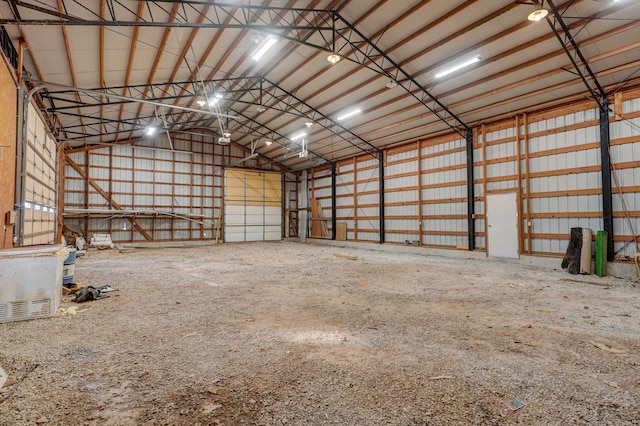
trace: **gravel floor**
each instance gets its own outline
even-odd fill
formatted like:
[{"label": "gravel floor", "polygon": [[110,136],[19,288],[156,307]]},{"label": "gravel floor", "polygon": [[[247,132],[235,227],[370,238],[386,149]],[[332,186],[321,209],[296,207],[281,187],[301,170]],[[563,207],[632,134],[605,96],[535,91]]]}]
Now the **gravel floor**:
[{"label": "gravel floor", "polygon": [[[562,271],[543,270],[507,262],[453,259],[415,254],[396,254],[286,242],[231,244],[185,249],[137,249],[130,253],[108,250],[90,253],[76,262],[75,281],[84,285],[111,285],[118,290],[105,299],[78,304],[65,297],[62,307],[78,306],[77,314],[38,320],[0,324],[0,365],[9,375],[9,385],[0,390],[0,425],[395,425],[640,425],[640,285],[631,280],[569,275]],[[356,261],[337,257],[335,253],[357,256]],[[525,405],[513,410],[514,399]]]}]

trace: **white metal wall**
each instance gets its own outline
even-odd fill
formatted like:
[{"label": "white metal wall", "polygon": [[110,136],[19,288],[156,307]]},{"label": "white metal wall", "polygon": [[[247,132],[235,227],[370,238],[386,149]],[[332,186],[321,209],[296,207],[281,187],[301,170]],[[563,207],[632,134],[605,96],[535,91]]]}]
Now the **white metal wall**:
[{"label": "white metal wall", "polygon": [[128,218],[117,217],[108,219],[100,217],[65,218],[65,223],[88,233],[111,233],[114,241],[144,241],[149,240],[139,231],[142,230],[155,241],[207,239],[223,238],[223,228],[217,224],[221,220],[223,189],[223,166],[245,156],[243,151],[231,147],[214,144],[209,140],[196,138],[187,140],[172,139],[174,150],[168,149],[169,144],[156,141],[155,145],[167,147],[117,145],[73,153],[68,156],[81,171],[69,164],[66,167],[65,194],[65,205],[68,210],[72,208],[152,210],[167,212],[190,218],[173,218],[160,215],[153,217],[146,215],[136,217],[133,222]]},{"label": "white metal wall", "polygon": [[[336,167],[336,222],[346,223],[347,233],[347,240],[369,241],[376,242],[380,240],[379,221],[379,160],[370,156],[362,156],[338,163]],[[327,209],[331,208],[330,197],[330,176],[323,178],[323,182],[329,182],[329,194],[323,196],[328,197]]]},{"label": "white metal wall", "polygon": [[[601,188],[600,141],[597,109],[592,108],[529,123],[527,130],[530,190],[530,225],[527,233],[531,246],[526,246],[530,253],[564,253],[568,244],[568,236],[572,227],[590,228],[595,231],[602,228],[602,203]],[[567,235],[567,239],[558,238],[563,235]]]},{"label": "white metal wall", "polygon": [[420,178],[418,171],[418,150],[416,146],[414,149],[395,153],[392,151],[387,154],[385,164],[385,219],[386,241],[391,242],[402,243],[406,241],[420,241],[421,237],[419,195],[418,183]]},{"label": "white metal wall", "polygon": [[423,142],[421,156],[421,185],[423,193],[422,221],[423,227],[423,245],[447,248],[468,247],[467,216],[466,151],[466,141],[459,137],[453,138],[449,137],[439,140]]},{"label": "white metal wall", "polygon": [[[327,219],[323,221],[319,215],[317,216],[310,215],[311,219],[309,222],[310,230],[309,235],[313,237],[323,237],[321,230],[321,222],[324,222],[330,236],[332,232],[331,211],[331,174],[330,169],[314,169],[308,176],[310,181],[309,186],[310,190],[309,197],[310,197],[308,205],[312,206],[315,198],[318,207],[322,212],[323,217]],[[311,212],[317,208],[315,206],[310,208]]]},{"label": "white metal wall", "polygon": [[613,193],[614,227],[616,234],[614,245],[614,251],[619,255],[631,256],[639,251],[633,242],[633,236],[640,235],[640,90],[627,94],[619,93],[615,104],[616,114],[610,128],[612,142],[611,149],[611,159],[614,165]]}]

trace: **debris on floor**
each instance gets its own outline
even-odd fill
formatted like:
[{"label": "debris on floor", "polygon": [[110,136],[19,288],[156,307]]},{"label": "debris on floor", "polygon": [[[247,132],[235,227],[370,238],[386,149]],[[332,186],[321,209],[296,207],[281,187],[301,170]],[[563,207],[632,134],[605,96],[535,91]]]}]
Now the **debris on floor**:
[{"label": "debris on floor", "polygon": [[628,351],[622,348],[617,348],[610,344],[591,340],[589,342],[594,346],[604,351],[616,354],[626,354]]},{"label": "debris on floor", "polygon": [[103,295],[101,290],[92,286],[87,286],[81,288],[76,294],[74,302],[79,303],[94,300],[99,300],[110,296]]},{"label": "debris on floor", "polygon": [[111,234],[93,234],[90,241],[90,246],[95,248],[102,249],[113,248],[115,247],[111,238]]},{"label": "debris on floor", "polygon": [[0,388],[2,388],[8,377],[7,373],[6,373],[2,367],[0,367]]},{"label": "debris on floor", "polygon": [[79,311],[77,306],[70,306],[72,307],[64,308],[58,308],[57,312],[62,315],[74,315],[88,311],[89,308],[79,309]]},{"label": "debris on floor", "polygon": [[356,256],[344,254],[338,253],[333,253],[333,257],[334,256],[341,258],[344,258],[350,260],[358,260],[358,257]]},{"label": "debris on floor", "polygon": [[39,365],[37,363],[30,366],[17,381],[11,383],[12,389],[8,391],[6,395],[1,398],[0,399],[0,403],[4,402],[12,396],[18,388],[20,384],[27,376],[29,374],[35,370]]},{"label": "debris on floor", "polygon": [[525,406],[525,404],[520,401],[516,399],[514,399],[507,402],[505,403],[509,409],[515,411]]}]

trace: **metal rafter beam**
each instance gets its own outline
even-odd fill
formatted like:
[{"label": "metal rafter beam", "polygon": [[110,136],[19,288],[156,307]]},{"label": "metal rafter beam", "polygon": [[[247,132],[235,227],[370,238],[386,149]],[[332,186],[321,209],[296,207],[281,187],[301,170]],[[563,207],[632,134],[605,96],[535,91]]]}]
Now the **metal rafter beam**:
[{"label": "metal rafter beam", "polygon": [[[546,19],[551,29],[569,58],[577,74],[585,85],[595,101],[598,102],[599,107],[603,108],[605,99],[607,95],[588,63],[581,51],[570,30],[563,20],[561,13],[552,0],[547,0],[552,13],[546,17]],[[560,25],[564,36],[562,36],[556,27],[556,23]]]},{"label": "metal rafter beam", "polygon": [[314,108],[290,92],[265,78],[261,78],[261,85],[262,104],[279,111],[294,113],[312,120],[317,124],[334,134],[355,147],[366,153],[376,156],[379,149],[364,139],[318,110]]},{"label": "metal rafter beam", "polygon": [[[96,109],[100,107],[114,106],[143,100],[154,105],[161,105],[181,99],[192,100],[203,95],[206,90],[211,98],[214,92],[223,94],[225,101],[263,106],[276,111],[305,118],[311,120],[336,136],[365,153],[377,156],[378,149],[367,141],[339,123],[303,101],[292,93],[263,77],[241,77],[237,78],[207,80],[203,82],[183,82],[110,87],[82,90],[83,97],[82,101],[76,100],[75,95],[78,89],[67,89],[50,91],[42,96],[55,100],[58,106],[47,110],[47,113],[89,119],[89,125],[97,119],[91,114],[74,114],[67,112],[79,107]],[[103,118],[99,120],[106,125],[110,123],[119,123],[139,126],[138,130],[142,129],[152,116],[146,116],[133,119],[121,119],[115,120]],[[185,111],[197,114],[203,126],[215,125],[200,114],[200,110],[189,108]],[[165,113],[171,124],[183,124],[180,114]],[[144,93],[154,93],[155,97],[143,97]],[[119,95],[126,92],[127,96]],[[245,120],[249,118],[242,114]],[[188,121],[198,121],[192,118]],[[242,120],[236,120],[240,125]]]},{"label": "metal rafter beam", "polygon": [[[88,107],[111,106],[134,102],[134,99],[144,99],[157,102],[177,101],[183,99],[190,100],[203,95],[203,90],[208,90],[209,94],[213,96],[213,92],[219,92],[236,102],[259,104],[260,88],[255,84],[258,82],[257,78],[246,78],[213,79],[202,82],[193,81],[122,86],[114,86],[92,89],[93,92],[99,92],[100,96],[93,94],[85,94],[88,100],[80,105]],[[71,90],[58,90],[45,92],[40,96],[57,102],[59,106],[48,108],[46,112],[53,113],[76,107],[72,98],[64,98],[64,95],[73,94]],[[130,100],[124,100],[109,95],[122,96],[122,92]],[[71,105],[61,105],[61,103],[71,103]],[[149,97],[149,92],[155,95]]]},{"label": "metal rafter beam", "polygon": [[[293,148],[290,144],[285,143],[287,137],[277,131],[262,124],[240,111],[230,110],[239,117],[246,119],[244,121],[236,120],[236,122],[239,127],[234,128],[234,131],[256,135],[263,138],[271,140],[280,145],[284,148],[286,153]],[[310,149],[307,149],[308,153],[314,155],[321,163],[331,163],[332,161],[317,153]]]},{"label": "metal rafter beam", "polygon": [[[213,3],[205,0],[189,0],[185,1],[169,0],[147,1],[149,17],[140,16],[136,13],[137,20],[130,21],[132,11],[119,2],[109,2],[110,19],[104,19],[92,12],[78,0],[72,2],[84,9],[86,16],[75,16],[25,1],[14,0],[15,6],[35,11],[44,15],[48,19],[0,19],[0,25],[67,25],[96,26],[169,27],[194,28],[233,28],[258,30],[320,50],[339,54],[346,59],[394,80],[409,94],[455,132],[464,137],[470,128],[405,70],[347,20],[336,11],[330,10]],[[178,16],[170,16],[168,10],[162,7],[162,3],[182,3]],[[121,20],[118,16],[126,16],[129,20]],[[209,10],[204,15],[201,10]]]},{"label": "metal rafter beam", "polygon": [[[569,29],[565,23],[560,12],[552,0],[547,0],[553,16],[553,21],[548,15],[546,19],[554,34],[559,41],[570,60],[577,74],[585,85],[593,98],[598,103],[600,121],[599,125],[600,133],[601,168],[603,215],[603,227],[607,234],[607,261],[613,261],[614,249],[614,231],[612,193],[610,147],[610,131],[608,95],[599,82],[596,75],[591,69]],[[556,23],[559,24],[564,34],[564,40],[556,27]]]}]

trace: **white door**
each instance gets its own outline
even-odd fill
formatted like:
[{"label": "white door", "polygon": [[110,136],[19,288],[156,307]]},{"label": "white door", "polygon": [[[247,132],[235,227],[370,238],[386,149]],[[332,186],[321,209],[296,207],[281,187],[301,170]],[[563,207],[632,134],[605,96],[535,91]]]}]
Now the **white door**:
[{"label": "white door", "polygon": [[487,194],[486,198],[487,206],[487,227],[488,255],[492,257],[509,258],[519,258],[518,229],[518,220],[517,193],[513,192],[511,193],[505,193]]}]

